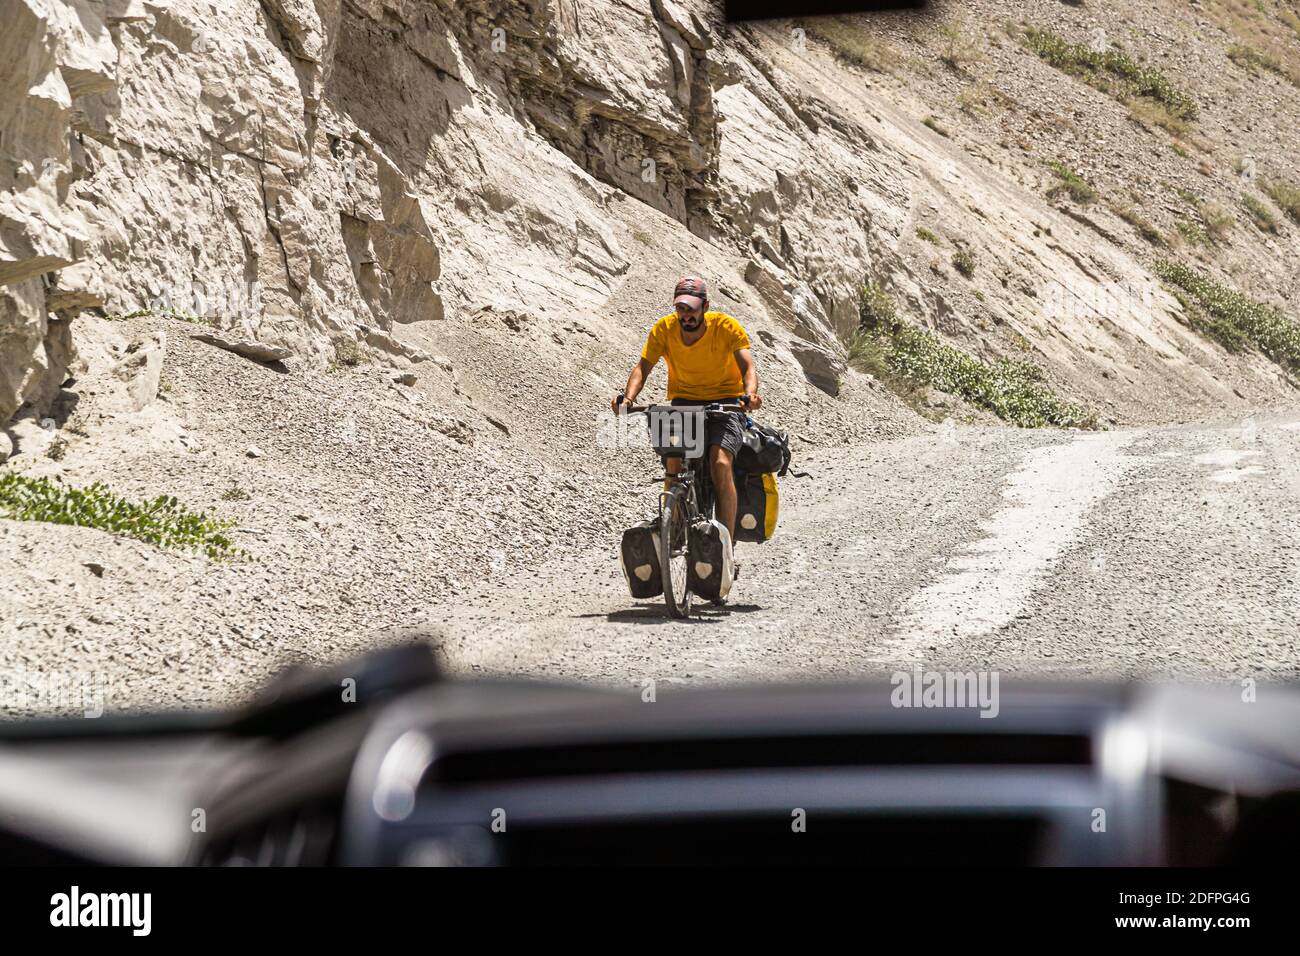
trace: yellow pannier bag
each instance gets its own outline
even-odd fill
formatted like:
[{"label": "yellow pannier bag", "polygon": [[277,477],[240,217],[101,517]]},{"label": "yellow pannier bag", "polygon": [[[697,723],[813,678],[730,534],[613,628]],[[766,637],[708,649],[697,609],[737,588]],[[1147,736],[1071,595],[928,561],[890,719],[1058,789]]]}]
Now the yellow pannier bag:
[{"label": "yellow pannier bag", "polygon": [[779,494],[775,475],[768,473],[736,473],[737,500],[736,541],[764,542],[773,536],[778,522]]}]

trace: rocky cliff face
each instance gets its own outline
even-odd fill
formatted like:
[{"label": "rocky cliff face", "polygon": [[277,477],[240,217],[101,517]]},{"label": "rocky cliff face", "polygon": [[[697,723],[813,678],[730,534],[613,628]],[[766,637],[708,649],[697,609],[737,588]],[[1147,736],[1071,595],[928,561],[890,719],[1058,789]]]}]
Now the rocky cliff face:
[{"label": "rocky cliff face", "polygon": [[47,403],[66,375],[72,355],[69,321],[83,308],[101,303],[86,272],[76,267],[87,259],[94,236],[92,207],[76,193],[75,182],[81,174],[72,148],[75,136],[87,126],[79,105],[114,88],[117,56],[101,10],[34,1],[4,3],[0,8],[0,20],[5,26],[0,46],[0,135],[4,155],[0,159],[0,422],[9,419],[22,402]]},{"label": "rocky cliff face", "polygon": [[[858,323],[858,292],[868,276],[885,281],[912,318],[987,356],[1027,347],[1063,391],[1121,418],[1174,417],[1200,408],[1287,395],[1268,362],[1227,357],[1188,329],[1173,298],[1154,284],[1139,243],[1052,208],[1035,193],[1034,160],[947,138],[918,123],[927,96],[946,104],[951,78],[926,68],[910,79],[870,78],[788,23],[728,28],[707,0],[263,0],[1,0],[0,96],[0,420],[49,403],[72,368],[77,330],[114,314],[173,311],[319,367],[353,346],[419,359],[403,328],[421,324],[420,344],[437,344],[439,320],[489,314],[554,319],[601,312],[645,251],[613,211],[630,198],[662,214],[670,225],[733,256],[760,309],[787,332],[770,346],[777,358],[799,363],[813,384],[833,393],[844,370],[843,336]],[[1149,287],[1141,314],[1044,308],[1051,285]],[[923,221],[941,227],[978,256],[987,288],[967,288],[917,245],[913,229]],[[935,42],[933,25],[920,20],[903,38],[923,50]],[[1052,72],[1006,52],[993,57],[997,69]],[[1268,255],[1285,259],[1295,244],[1287,232]]]}]

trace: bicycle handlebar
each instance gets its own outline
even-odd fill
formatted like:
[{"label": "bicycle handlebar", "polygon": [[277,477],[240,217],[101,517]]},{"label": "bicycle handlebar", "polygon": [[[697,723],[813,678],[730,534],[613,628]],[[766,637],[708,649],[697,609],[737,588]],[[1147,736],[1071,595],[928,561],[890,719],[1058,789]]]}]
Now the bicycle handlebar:
[{"label": "bicycle handlebar", "polygon": [[653,405],[645,406],[623,405],[628,414],[647,413],[653,410],[666,410],[683,411],[702,410],[709,412],[729,413],[734,412],[749,412],[748,405],[734,404],[726,405],[719,403],[705,403],[697,406],[685,405]]}]

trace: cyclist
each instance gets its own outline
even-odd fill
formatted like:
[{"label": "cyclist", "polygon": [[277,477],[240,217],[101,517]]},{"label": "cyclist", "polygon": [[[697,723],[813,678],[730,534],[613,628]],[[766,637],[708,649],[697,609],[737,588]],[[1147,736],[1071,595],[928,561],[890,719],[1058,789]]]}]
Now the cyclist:
[{"label": "cyclist", "polygon": [[[667,397],[673,405],[695,405],[713,402],[745,405],[752,411],[762,406],[758,391],[758,376],[747,333],[737,320],[724,312],[710,311],[706,282],[696,276],[679,279],[674,290],[674,312],[658,319],[649,333],[639,361],[630,373],[624,392],[613,399],[610,406],[616,414],[621,403],[633,404],[658,360],[663,357],[668,367]],[[727,528],[734,548],[737,495],[732,469],[733,460],[743,441],[739,415],[710,416],[706,433],[707,454],[716,500],[717,517]],[[675,475],[682,466],[681,458],[667,458],[668,475]]]}]

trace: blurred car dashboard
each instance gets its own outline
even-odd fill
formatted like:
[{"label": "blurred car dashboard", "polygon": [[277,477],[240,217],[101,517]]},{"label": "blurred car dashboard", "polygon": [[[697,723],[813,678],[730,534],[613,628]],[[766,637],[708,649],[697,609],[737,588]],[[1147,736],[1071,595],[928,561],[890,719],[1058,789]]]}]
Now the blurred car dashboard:
[{"label": "blurred car dashboard", "polygon": [[1207,865],[1291,861],[1300,845],[1300,687],[1269,685],[1247,702],[1237,687],[1002,682],[995,716],[973,707],[902,707],[889,681],[615,691],[590,686],[442,677],[423,646],[384,650],[343,668],[290,672],[249,707],[230,713],[170,714],[14,722],[0,726],[0,864],[70,863],[172,865],[625,865],[686,864],[950,866],[1039,865]]}]

